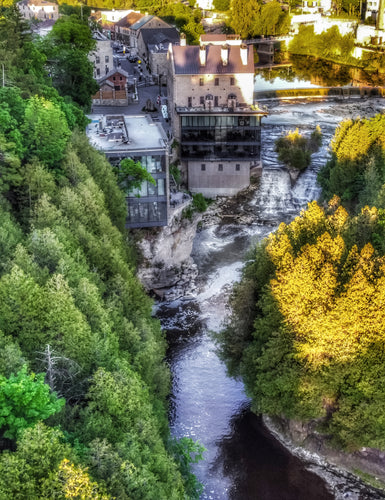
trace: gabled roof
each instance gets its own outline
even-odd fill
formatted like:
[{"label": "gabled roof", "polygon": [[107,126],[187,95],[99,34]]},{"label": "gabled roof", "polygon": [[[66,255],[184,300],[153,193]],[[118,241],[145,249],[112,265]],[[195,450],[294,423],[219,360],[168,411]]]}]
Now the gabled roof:
[{"label": "gabled roof", "polygon": [[146,45],[156,45],[160,44],[167,45],[167,49],[169,43],[179,43],[180,39],[180,34],[176,28],[169,28],[141,29],[139,37],[140,35]]},{"label": "gabled roof", "polygon": [[249,73],[254,73],[254,60],[253,51],[249,47],[243,50],[247,50],[247,64],[243,64],[241,59],[241,46],[228,46],[228,65],[223,65],[221,57],[221,45],[209,45],[205,46],[206,56],[206,61],[205,65],[201,65],[199,52],[201,50],[199,46],[179,46],[173,45],[172,49],[175,74],[226,74]]},{"label": "gabled roof", "polygon": [[141,12],[131,12],[121,19],[115,23],[114,22],[115,26],[126,27],[130,27],[136,23],[144,17],[146,17],[145,15],[140,13]]},{"label": "gabled roof", "polygon": [[148,15],[141,18],[141,19],[131,26],[132,31],[133,30],[137,30],[141,28],[143,28],[141,27],[155,17],[152,15]]},{"label": "gabled roof", "polygon": [[97,41],[110,41],[109,38],[102,33],[98,31],[94,31],[92,34],[92,38],[96,40]]},{"label": "gabled roof", "polygon": [[111,77],[116,74],[118,74],[127,78],[129,77],[129,74],[125,71],[121,69],[114,68],[111,70],[105,75],[99,78],[97,81],[99,85],[101,84],[106,80],[107,80]]}]

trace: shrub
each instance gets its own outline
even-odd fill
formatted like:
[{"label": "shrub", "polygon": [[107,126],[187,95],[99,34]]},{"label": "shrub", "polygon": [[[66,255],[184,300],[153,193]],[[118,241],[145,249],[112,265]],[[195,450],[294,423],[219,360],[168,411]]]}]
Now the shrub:
[{"label": "shrub", "polygon": [[203,212],[207,210],[208,205],[207,201],[200,192],[195,194],[193,194],[193,207],[199,212]]}]

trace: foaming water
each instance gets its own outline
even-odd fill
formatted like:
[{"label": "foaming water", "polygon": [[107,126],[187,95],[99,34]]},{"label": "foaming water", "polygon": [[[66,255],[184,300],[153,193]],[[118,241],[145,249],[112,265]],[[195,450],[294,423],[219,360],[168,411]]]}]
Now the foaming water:
[{"label": "foaming water", "polygon": [[[306,464],[293,456],[276,441],[250,409],[250,402],[240,381],[228,377],[223,362],[218,358],[211,332],[219,331],[228,312],[227,303],[233,284],[240,279],[243,263],[249,247],[268,235],[282,221],[288,222],[320,194],[316,181],[317,172],[328,158],[328,144],[338,121],[350,111],[342,107],[339,114],[334,112],[331,103],[311,105],[280,106],[265,122],[262,133],[263,139],[262,155],[264,166],[260,187],[250,205],[255,213],[255,222],[250,225],[215,225],[198,232],[195,239],[192,256],[198,267],[200,278],[200,290],[194,299],[158,304],[157,312],[169,342],[168,360],[172,371],[173,383],[170,405],[170,422],[172,434],[177,437],[189,436],[205,446],[204,460],[195,466],[195,473],[204,486],[203,499],[256,500],[327,500],[335,497],[328,489],[323,480],[308,469]],[[274,140],[299,124],[303,133],[310,133],[319,122],[325,140],[320,152],[314,155],[311,167],[294,182],[287,171],[278,161],[274,148]],[[363,493],[355,497],[348,488],[342,491],[346,498],[355,499],[376,498]]]}]

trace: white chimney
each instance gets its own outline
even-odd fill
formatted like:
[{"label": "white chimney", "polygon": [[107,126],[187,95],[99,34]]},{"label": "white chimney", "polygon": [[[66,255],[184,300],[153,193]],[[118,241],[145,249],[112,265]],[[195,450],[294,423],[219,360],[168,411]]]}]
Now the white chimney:
[{"label": "white chimney", "polygon": [[206,47],[204,46],[200,46],[199,54],[200,60],[200,64],[201,66],[205,66],[206,62]]},{"label": "white chimney", "polygon": [[181,33],[180,38],[180,46],[186,46],[186,35],[183,33]]},{"label": "white chimney", "polygon": [[240,54],[241,60],[243,65],[247,65],[248,59],[248,48],[246,44],[242,43],[240,47]]},{"label": "white chimney", "polygon": [[227,66],[228,62],[229,50],[229,45],[225,44],[221,46],[221,54],[222,64],[225,66]]}]

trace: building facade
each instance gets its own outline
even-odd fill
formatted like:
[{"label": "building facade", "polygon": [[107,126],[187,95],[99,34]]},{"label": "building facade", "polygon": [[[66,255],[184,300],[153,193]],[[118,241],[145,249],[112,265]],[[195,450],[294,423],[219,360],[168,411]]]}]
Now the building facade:
[{"label": "building facade", "polygon": [[147,65],[150,72],[157,75],[164,74],[167,66],[167,56],[169,44],[180,44],[180,34],[175,28],[169,27],[165,28],[142,29],[140,31],[137,43],[137,54]]},{"label": "building facade", "polygon": [[133,49],[137,49],[138,45],[138,41],[139,35],[142,29],[170,28],[171,26],[160,18],[156,16],[150,15],[146,15],[139,20],[130,27],[130,47]]},{"label": "building facade", "polygon": [[59,17],[59,9],[58,4],[44,0],[23,0],[17,3],[18,8],[23,18],[27,19],[31,19],[33,18],[41,20],[46,20],[50,19],[57,20]]},{"label": "building facade", "polygon": [[106,36],[99,32],[94,32],[93,37],[96,41],[96,49],[90,53],[88,57],[94,67],[94,78],[99,79],[110,72],[113,68],[113,50],[111,42]]},{"label": "building facade", "polygon": [[156,184],[144,181],[139,189],[126,190],[127,213],[126,228],[132,228],[166,226],[168,222],[169,200],[169,190],[168,167],[169,162],[167,138],[160,123],[154,123],[150,116],[104,115],[90,115],[91,123],[87,128],[87,134],[92,145],[104,153],[112,165],[118,165],[122,159],[129,158],[139,163],[151,174]]},{"label": "building facade", "polygon": [[170,46],[168,82],[169,96],[169,113],[174,137],[180,145],[180,155],[183,172],[187,175],[188,189],[194,193],[200,193],[208,197],[233,195],[249,185],[251,175],[261,170],[261,118],[267,114],[253,105],[254,82],[254,66],[253,49],[232,37],[228,42],[221,37],[217,44],[212,38],[199,46],[187,46],[182,42],[181,46]]},{"label": "building facade", "polygon": [[128,82],[129,74],[120,68],[115,68],[96,80],[99,85],[99,90],[96,94],[92,96],[92,101],[93,105],[116,106],[127,106],[129,99],[135,92],[134,86]]}]

